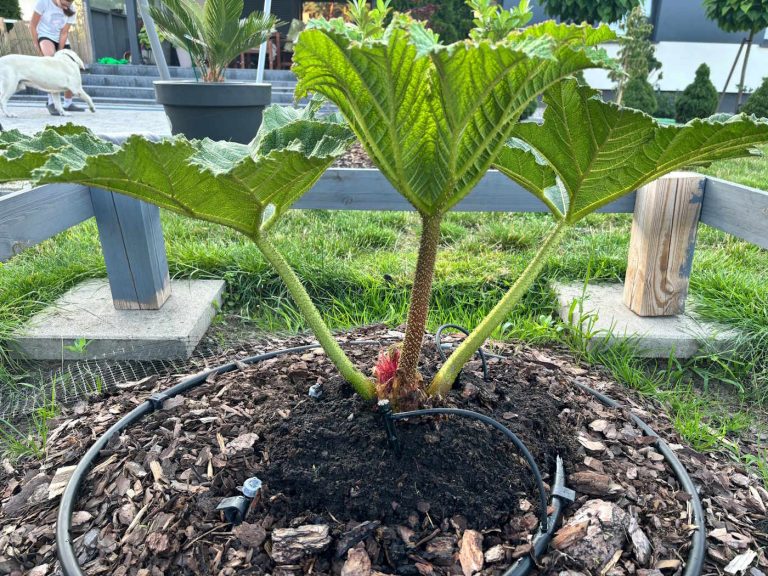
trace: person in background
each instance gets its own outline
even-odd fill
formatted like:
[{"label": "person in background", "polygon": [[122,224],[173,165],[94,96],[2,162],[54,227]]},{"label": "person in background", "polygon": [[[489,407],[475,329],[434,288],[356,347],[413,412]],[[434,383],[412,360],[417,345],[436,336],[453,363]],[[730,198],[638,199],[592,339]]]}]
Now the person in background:
[{"label": "person in background", "polygon": [[[58,51],[65,48],[70,49],[70,45],[68,41],[68,33],[70,28],[76,21],[76,14],[73,4],[73,0],[38,0],[35,6],[33,15],[30,24],[31,33],[34,41],[38,48],[39,52],[42,56],[52,56]],[[78,106],[72,102],[72,93],[68,91],[64,94],[63,110],[73,112],[84,111],[84,108]],[[55,116],[59,114],[53,104],[53,97],[49,92],[47,107],[50,114]]]}]

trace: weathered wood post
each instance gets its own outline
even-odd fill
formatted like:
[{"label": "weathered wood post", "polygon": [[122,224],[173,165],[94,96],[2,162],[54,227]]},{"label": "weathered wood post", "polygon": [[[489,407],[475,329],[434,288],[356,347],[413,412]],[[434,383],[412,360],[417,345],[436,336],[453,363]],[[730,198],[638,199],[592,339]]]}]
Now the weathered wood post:
[{"label": "weathered wood post", "polygon": [[697,229],[703,200],[706,178],[699,174],[688,172],[674,172],[638,189],[635,206],[624,291],[624,304],[639,316],[669,316],[684,313],[695,246]]},{"label": "weathered wood post", "polygon": [[170,280],[161,225],[159,208],[127,196],[91,187],[90,191],[94,215],[96,219],[114,305],[119,310],[158,310],[170,295]]}]

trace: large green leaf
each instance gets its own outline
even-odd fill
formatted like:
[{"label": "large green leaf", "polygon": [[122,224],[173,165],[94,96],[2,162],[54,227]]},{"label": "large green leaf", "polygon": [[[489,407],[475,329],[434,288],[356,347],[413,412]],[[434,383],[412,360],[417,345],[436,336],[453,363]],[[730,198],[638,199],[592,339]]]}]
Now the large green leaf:
[{"label": "large green leaf", "polygon": [[0,133],[0,181],[31,179],[38,183],[71,182],[117,191],[189,216],[228,226],[253,238],[273,224],[322,174],[355,140],[347,126],[332,121],[303,117],[300,112],[287,113],[279,108],[266,109],[264,125],[251,145],[206,140],[191,141],[178,137],[157,142],[133,135],[120,147],[99,139],[86,130],[67,127],[49,129],[35,136],[24,136],[16,132]]},{"label": "large green leaf", "polygon": [[522,185],[547,204],[557,219],[575,222],[604,205],[672,171],[707,164],[715,160],[760,154],[753,147],[768,141],[768,122],[744,116],[725,117],[717,116],[703,120],[695,120],[683,126],[662,126],[649,116],[637,111],[601,101],[594,90],[570,80],[551,87],[545,95],[546,108],[543,125],[528,123],[518,125],[513,132],[512,138],[494,163],[497,168]]},{"label": "large green leaf", "polygon": [[357,42],[340,27],[329,24],[303,32],[296,47],[294,70],[298,77],[297,98],[312,90],[322,94],[337,104],[374,162],[393,185],[424,215],[442,214],[463,198],[482,177],[508,138],[515,123],[529,102],[548,87],[575,71],[609,64],[606,55],[592,46],[613,36],[609,29],[550,24],[535,26],[510,36],[502,43],[467,41],[445,46],[432,42],[418,24],[404,25],[402,19],[395,19],[382,38]]},{"label": "large green leaf", "polygon": [[2,181],[30,180],[32,170],[43,166],[49,159],[52,153],[71,142],[77,142],[76,147],[83,154],[102,153],[112,151],[112,145],[100,140],[95,140],[86,128],[69,124],[47,130],[38,137],[32,138],[16,130],[0,132],[0,172],[3,176]]}]

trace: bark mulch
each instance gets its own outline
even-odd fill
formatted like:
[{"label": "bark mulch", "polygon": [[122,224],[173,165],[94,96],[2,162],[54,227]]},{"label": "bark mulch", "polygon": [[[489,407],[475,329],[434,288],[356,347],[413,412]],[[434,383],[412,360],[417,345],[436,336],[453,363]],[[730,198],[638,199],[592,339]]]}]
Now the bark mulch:
[{"label": "bark mulch", "polygon": [[[397,423],[403,450],[398,458],[388,446],[380,418],[343,383],[322,351],[315,350],[251,365],[242,364],[237,371],[214,378],[182,397],[175,398],[109,443],[85,483],[73,519],[73,545],[86,574],[154,576],[172,574],[373,575],[500,574],[530,550],[530,539],[538,528],[536,489],[524,461],[499,433],[473,421],[448,416]],[[479,361],[472,361],[444,405],[471,409],[493,416],[523,438],[550,483],[557,454],[564,458],[568,485],[578,493],[538,570],[542,573],[659,576],[683,572],[694,522],[687,497],[663,459],[622,410],[607,409],[573,385],[578,381],[624,402],[669,442],[698,485],[706,511],[708,535],[707,574],[736,573],[762,576],[768,566],[767,492],[758,480],[720,454],[700,454],[684,446],[660,407],[615,385],[598,371],[584,369],[563,352],[500,344],[505,359],[490,359],[490,381],[483,380]],[[120,390],[95,402],[70,407],[53,425],[44,462],[3,463],[0,472],[0,574],[59,574],[54,535],[57,509],[68,473],[97,437],[154,391],[167,388],[183,377],[122,383]],[[346,346],[356,363],[370,372],[378,351],[402,339],[402,333],[375,326],[338,336],[342,342],[363,338],[377,343]],[[252,475],[264,480],[263,490],[239,526],[230,526],[215,507]],[[306,343],[303,338],[265,340],[253,346],[252,354]],[[422,370],[427,377],[440,366],[434,346],[426,345]],[[309,398],[308,387],[321,383],[322,398]]]},{"label": "bark mulch", "polygon": [[334,163],[333,167],[338,168],[375,168],[375,166],[360,144],[357,141],[351,148]]}]

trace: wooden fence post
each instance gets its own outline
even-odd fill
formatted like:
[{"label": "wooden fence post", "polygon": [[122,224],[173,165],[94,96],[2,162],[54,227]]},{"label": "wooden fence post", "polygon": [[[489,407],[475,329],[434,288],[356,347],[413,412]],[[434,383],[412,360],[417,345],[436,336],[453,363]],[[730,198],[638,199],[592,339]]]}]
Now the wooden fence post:
[{"label": "wooden fence post", "polygon": [[684,313],[696,239],[697,230],[706,180],[704,176],[689,172],[674,172],[641,188],[638,192],[635,206],[624,291],[624,304],[640,316],[668,316]]},{"label": "wooden fence post", "polygon": [[115,308],[125,310],[158,310],[170,295],[170,280],[158,207],[123,195],[91,187],[91,198]]}]

